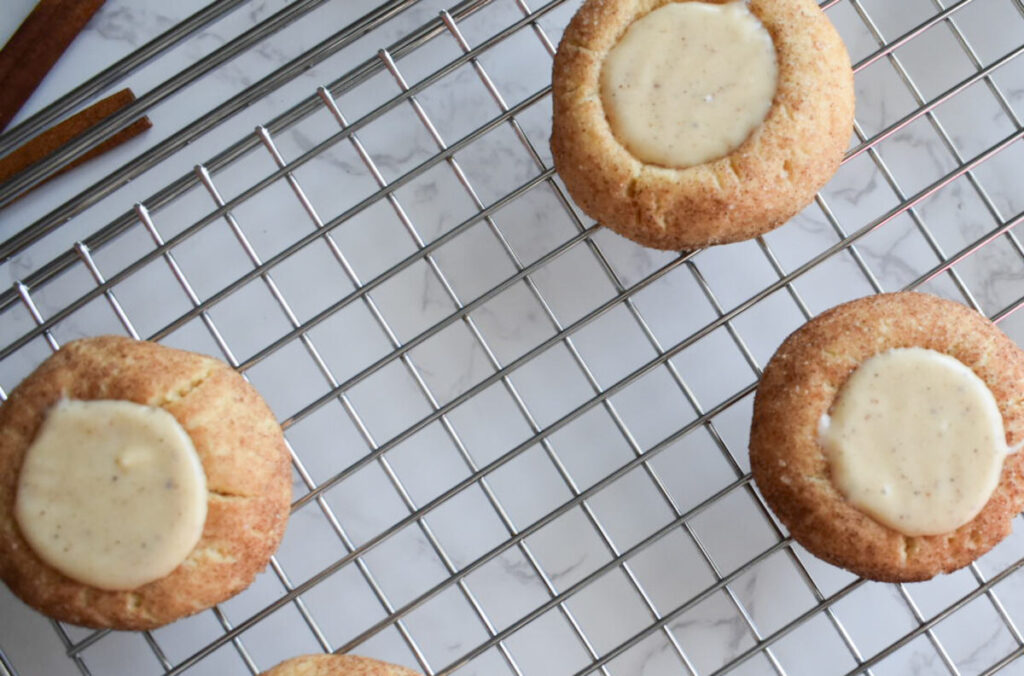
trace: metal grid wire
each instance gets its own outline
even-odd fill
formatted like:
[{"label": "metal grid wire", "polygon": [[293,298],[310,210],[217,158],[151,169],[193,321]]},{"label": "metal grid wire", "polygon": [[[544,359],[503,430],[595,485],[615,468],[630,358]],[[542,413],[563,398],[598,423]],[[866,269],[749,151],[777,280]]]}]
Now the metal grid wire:
[{"label": "metal grid wire", "polygon": [[[870,69],[886,66],[910,102],[882,123],[866,123],[859,109],[856,136],[839,176],[875,177],[891,197],[867,217],[849,211],[826,189],[800,218],[821,225],[811,236],[793,224],[750,245],[668,255],[644,252],[607,234],[575,209],[551,166],[546,146],[549,86],[508,96],[509,76],[494,77],[489,54],[526,35],[549,56],[574,5],[558,0],[534,7],[525,0],[465,0],[446,10],[267,123],[52,259],[31,268],[0,301],[0,366],[22,375],[70,335],[69,321],[103,314],[123,333],[215,352],[260,387],[283,418],[298,484],[292,520],[316,512],[322,540],[287,541],[256,587],[275,589],[244,605],[214,608],[188,649],[168,650],[160,630],[139,635],[165,674],[198,670],[228,654],[252,674],[270,666],[259,626],[279,627],[280,617],[308,631],[308,650],[383,653],[432,674],[640,674],[638,653],[659,656],[644,673],[900,673],[900,654],[925,655],[922,673],[1020,673],[1024,639],[1006,592],[1024,563],[1019,551],[972,564],[953,586],[877,585],[845,576],[806,555],[775,522],[749,479],[743,436],[757,375],[780,336],[762,340],[763,314],[785,303],[791,330],[823,308],[814,274],[834,275],[839,260],[859,278],[844,295],[922,288],[959,299],[1009,329],[1024,299],[1023,250],[1014,229],[1024,217],[988,188],[985,167],[1019,144],[1024,127],[997,75],[1024,50],[1024,43],[993,60],[981,57],[959,19],[977,0],[932,4],[918,22],[890,31],[885,2],[829,0],[822,7],[856,21],[872,45],[854,62],[861,94]],[[11,259],[242,109],[417,5],[416,0],[391,0],[211,110],[2,244],[2,259]],[[2,204],[111,131],[323,4],[296,1],[152,90],[94,133],[0,187]],[[224,1],[211,5],[0,138],[1,153],[240,4]],[[373,182],[363,196],[327,218],[303,169],[341,148],[357,160],[356,171]],[[492,104],[480,124],[451,139],[423,99],[456,71],[471,72],[453,90],[482,86]],[[940,30],[952,37],[967,67],[953,82],[925,93],[900,52]],[[970,148],[943,124],[942,106],[979,92],[990,97],[1004,126],[984,147]],[[401,123],[427,135],[432,151],[397,171],[385,167],[361,138],[401,109]],[[248,263],[215,286],[197,283],[188,242],[215,230],[230,233]],[[245,205],[272,192],[298,210],[285,242],[265,253],[246,224]],[[958,189],[992,222],[953,246],[937,225],[935,199]],[[500,131],[513,139],[531,170],[496,187],[470,155]],[[138,298],[138,272],[161,268],[157,297],[182,293],[188,306],[144,330],[124,297]],[[933,134],[949,157],[934,177],[914,176],[922,157],[887,162],[887,143],[913,127]],[[428,434],[452,452],[450,481],[420,490],[402,452]],[[470,205],[436,233],[409,208],[409,186],[439,171],[448,177],[432,200]],[[513,292],[521,294],[543,328],[511,347],[493,338],[494,305]],[[631,392],[658,377],[684,404],[657,433],[639,427]],[[927,254],[918,269],[892,273],[863,251],[872,236],[897,231]],[[339,368],[337,320],[359,310],[385,347]],[[963,662],[981,647],[942,629],[959,618],[972,623],[979,609],[996,620],[1005,638],[986,665]],[[258,292],[278,313],[278,330],[244,339],[227,307],[238,294]],[[376,482],[362,500],[390,490],[398,505],[369,529],[346,520],[350,507],[335,497],[373,476]],[[116,632],[88,632],[52,623],[70,658],[84,674],[104,671],[90,656],[118,639]],[[510,561],[538,594],[511,608],[494,605],[486,581],[498,562]],[[370,275],[363,264],[366,249],[343,233],[383,213],[399,227],[375,242],[397,242]],[[908,621],[870,633],[843,605],[875,593],[900,606]],[[694,289],[707,305],[669,308],[692,319],[671,332],[645,298],[665,284]],[[570,227],[532,247],[508,210],[540,195],[532,214],[555,215]],[[431,286],[447,302],[415,326],[386,307],[397,293],[415,293]],[[347,422],[361,448],[338,450],[326,471],[313,446],[333,442],[331,432],[305,433],[324,414]],[[784,567],[802,597],[775,599],[754,603],[750,576]],[[414,584],[395,585],[394,565],[410,538],[439,570]],[[431,362],[437,346],[482,360],[477,378],[443,387],[444,369]],[[449,252],[473,232],[504,261],[485,283],[466,284],[462,262],[484,254],[471,244]],[[335,277],[303,287],[277,280],[314,245]],[[368,591],[377,611],[333,629],[348,597],[328,591],[342,577]],[[381,75],[393,80],[393,93],[375,108],[347,119],[342,100]],[[608,290],[569,310],[558,292],[584,266],[599,273]],[[593,425],[625,451],[610,466],[579,456],[579,429]],[[310,117],[327,114],[335,129],[289,155],[281,140]],[[284,355],[299,368],[293,394],[282,399],[260,379]],[[451,624],[440,608],[457,608],[475,629],[446,647],[429,623]],[[410,79],[418,54],[441,40],[457,50],[437,70]],[[410,383],[419,404],[365,395],[369,385],[382,378]],[[596,359],[591,328],[610,323],[611,334],[636,335],[641,345],[611,342],[612,361]],[[997,247],[1011,258],[1011,273],[995,280],[969,263]],[[173,232],[161,222],[196,194],[206,194],[202,215]],[[504,23],[474,45],[463,28],[475,15],[498,9]],[[93,283],[40,310],[49,288],[84,271]],[[746,504],[752,525],[736,522],[734,530],[707,527],[708,514]],[[258,158],[268,167],[259,179],[225,190],[232,166]],[[747,375],[736,379],[733,366],[699,364],[702,344],[733,352]],[[497,447],[483,451],[474,406],[495,396],[504,403],[483,426]],[[701,464],[718,468],[715,480],[681,492],[677,475]],[[578,375],[578,384],[524,375],[549,369],[555,353]],[[796,655],[827,634],[826,660],[806,670]],[[725,617],[736,636],[712,651],[701,640]],[[457,529],[478,529],[475,548],[451,544],[452,511]],[[105,267],[103,255],[135,237],[131,258]],[[649,505],[632,493],[616,502],[615,490],[639,481]],[[301,565],[287,549],[333,552]],[[652,583],[651,568],[661,566],[679,584]],[[0,673],[15,673],[0,636]],[[501,415],[518,419],[519,434],[504,434]],[[509,488],[508,471],[530,458],[527,468]],[[994,282],[1011,301],[987,302]],[[1024,2],[1007,0],[1005,6],[1024,18]],[[795,240],[805,241],[802,258],[788,255]],[[769,276],[746,269],[751,255]],[[491,510],[484,527],[470,513]],[[573,559],[584,538],[592,553]],[[309,311],[305,293],[324,299]],[[207,266],[225,253],[208,250]],[[443,462],[429,455],[421,468]]]}]

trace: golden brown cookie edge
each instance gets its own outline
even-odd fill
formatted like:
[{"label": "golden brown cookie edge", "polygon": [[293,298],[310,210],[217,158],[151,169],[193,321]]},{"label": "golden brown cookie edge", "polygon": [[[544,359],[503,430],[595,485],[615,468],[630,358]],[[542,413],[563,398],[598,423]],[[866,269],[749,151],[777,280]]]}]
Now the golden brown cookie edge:
[{"label": "golden brown cookie edge", "polygon": [[851,136],[854,107],[853,78],[847,51],[835,28],[813,0],[752,0],[751,8],[773,36],[779,61],[779,87],[766,120],[735,152],[718,160],[681,170],[645,164],[633,157],[611,133],[600,99],[600,71],[603,58],[632,21],[672,0],[588,0],[572,19],[561,40],[553,65],[553,119],[551,148],[556,168],[577,204],[600,223],[641,244],[662,249],[690,249],[748,239],[778,227],[806,206],[837,170]]},{"label": "golden brown cookie edge", "polygon": [[1024,353],[988,319],[958,303],[919,293],[898,293],[868,297],[837,306],[804,325],[785,340],[767,366],[756,394],[750,441],[750,461],[755,482],[770,507],[799,543],[818,557],[867,578],[892,582],[920,581],[967,566],[1009,534],[1012,520],[1024,505],[1024,456],[1018,452],[1007,457],[997,489],[979,515],[952,533],[932,536],[906,536],[880,524],[846,502],[830,481],[826,459],[817,439],[818,419],[830,409],[836,393],[856,366],[872,355],[897,347],[924,347],[947,353],[971,367],[992,390],[1003,416],[1009,445],[1019,444],[1024,434]]},{"label": "golden brown cookie edge", "polygon": [[324,654],[320,655],[304,655],[288,659],[260,675],[262,676],[419,676],[418,673],[404,667],[369,658],[352,655]]},{"label": "golden brown cookie edge", "polygon": [[[99,628],[150,629],[213,606],[246,588],[264,567],[282,538],[290,507],[291,481],[287,448],[273,414],[252,387],[224,363],[205,356],[117,336],[102,336],[70,342],[23,380],[0,408],[0,577],[20,599],[48,616],[70,623]],[[67,578],[40,560],[22,537],[12,514],[18,475],[23,456],[50,406],[63,396],[85,399],[115,398],[164,407],[193,435],[198,429],[204,439],[194,439],[211,490],[203,536],[184,563],[166,577],[130,591],[113,592],[96,589]],[[229,475],[236,468],[213,459],[234,445],[208,427],[226,405],[231,409],[232,424],[250,429],[250,465],[243,474]],[[207,419],[198,423],[187,417],[191,403],[204,400]]]}]

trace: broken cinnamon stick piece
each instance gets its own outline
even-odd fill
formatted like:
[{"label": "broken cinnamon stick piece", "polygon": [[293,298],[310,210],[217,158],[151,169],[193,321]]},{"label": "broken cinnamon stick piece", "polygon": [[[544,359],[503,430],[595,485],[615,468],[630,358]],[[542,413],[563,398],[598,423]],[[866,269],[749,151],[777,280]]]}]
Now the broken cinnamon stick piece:
[{"label": "broken cinnamon stick piece", "polygon": [[41,0],[0,52],[0,130],[6,127],[74,39],[106,0]]},{"label": "broken cinnamon stick piece", "polygon": [[[19,172],[44,158],[62,146],[130,104],[135,100],[134,92],[125,88],[66,119],[57,125],[41,133],[0,160],[0,184]],[[127,126],[94,147],[46,179],[55,177],[111,149],[149,129],[152,125],[148,117],[143,117]]]}]

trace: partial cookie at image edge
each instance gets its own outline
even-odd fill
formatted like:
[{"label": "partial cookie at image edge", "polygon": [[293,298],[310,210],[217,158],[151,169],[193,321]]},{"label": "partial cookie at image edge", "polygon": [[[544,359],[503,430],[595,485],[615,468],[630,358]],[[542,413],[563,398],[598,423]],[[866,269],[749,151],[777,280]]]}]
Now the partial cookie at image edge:
[{"label": "partial cookie at image edge", "polygon": [[322,654],[324,655],[303,655],[285,661],[265,672],[260,676],[420,676],[418,673],[404,667],[379,661],[374,659],[350,655]]},{"label": "partial cookie at image edge", "polygon": [[632,22],[672,0],[588,0],[570,21],[554,59],[552,83],[553,113],[551,146],[556,168],[577,205],[599,223],[645,246],[662,249],[687,250],[753,238],[781,225],[807,205],[836,171],[851,139],[854,110],[853,76],[847,51],[835,28],[813,0],[751,0],[750,9],[760,19],[775,43],[778,62],[778,86],[773,104],[763,124],[728,156],[686,169],[672,169],[638,162],[612,133],[601,103],[600,76],[604,57]]},{"label": "partial cookie at image edge", "polygon": [[1014,453],[1006,457],[997,487],[980,513],[953,533],[909,537],[884,526],[849,504],[830,481],[828,462],[818,438],[819,420],[828,412],[841,386],[857,366],[869,357],[894,348],[923,347],[952,356],[973,370],[991,390],[1001,411],[1009,449],[1024,440],[1024,352],[988,319],[958,303],[919,293],[895,293],[864,298],[833,308],[804,325],[785,340],[765,369],[755,397],[750,440],[750,461],[755,482],[768,504],[796,540],[817,557],[873,580],[896,582],[920,581],[967,566],[1010,533],[1013,518],[1024,508],[1024,454]]}]

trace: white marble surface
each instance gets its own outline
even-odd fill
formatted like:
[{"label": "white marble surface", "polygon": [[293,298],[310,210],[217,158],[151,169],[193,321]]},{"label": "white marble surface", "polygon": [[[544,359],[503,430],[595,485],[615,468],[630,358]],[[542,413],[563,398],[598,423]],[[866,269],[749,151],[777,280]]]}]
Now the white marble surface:
[{"label": "white marble surface", "polygon": [[[254,266],[232,226],[264,261],[315,230],[287,183],[279,180],[172,248],[175,261],[200,300],[232,287],[206,315],[231,351],[224,354],[201,318],[179,320],[193,305],[159,256],[115,285],[114,294],[138,334],[238,361],[278,414],[307,481],[295,471],[296,497],[343,472],[345,478],[295,512],[276,560],[286,579],[268,570],[249,590],[220,606],[225,621],[237,626],[383,532],[520,444],[523,452],[373,547],[314,586],[187,669],[189,674],[249,674],[243,653],[261,670],[293,654],[344,647],[368,628],[470,564],[474,570],[353,649],[431,672],[458,663],[458,674],[572,675],[652,623],[681,608],[670,621],[611,660],[607,673],[623,676],[710,673],[855,581],[794,546],[765,555],[781,538],[749,488],[738,485],[674,529],[667,525],[744,477],[751,396],[741,397],[784,336],[811,315],[847,299],[911,284],[1024,210],[1024,146],[1019,141],[876,229],[764,298],[760,293],[783,273],[798,270],[851,232],[881,221],[891,210],[1016,131],[1024,111],[1024,57],[993,72],[1009,114],[984,81],[970,86],[923,118],[896,130],[844,165],[815,205],[763,240],[703,251],[683,265],[675,254],[645,250],[602,230],[546,261],[459,320],[421,342],[417,336],[564,244],[592,221],[560,204],[558,183],[541,182],[435,250],[433,267],[422,260],[391,276],[392,266],[477,212],[539,174],[538,164],[510,126],[501,124],[454,155],[473,193],[468,193],[448,163],[437,163],[394,191],[395,205],[378,200],[269,270],[296,321],[306,323],[365,283],[388,276],[369,296],[335,310],[306,333],[326,368],[294,337],[266,356],[261,352],[292,329],[265,279],[234,286]],[[1024,557],[1024,523],[1016,533],[971,569],[915,586],[863,584],[732,671],[737,674],[843,674],[857,665],[838,627],[866,660]],[[278,114],[437,15],[446,0],[421,0],[380,28],[266,96],[0,266],[0,281],[10,285]],[[36,191],[0,213],[3,240],[370,9],[368,0],[333,0],[149,111],[155,127],[146,135]],[[360,147],[338,142],[293,172],[320,218],[328,223],[378,189],[359,151],[391,182],[434,156],[438,146],[405,102],[358,132]],[[1024,628],[1024,577],[1017,572],[880,662],[873,674],[919,674],[980,673],[1019,646],[1003,618]],[[110,0],[27,105],[28,115],[199,7],[199,1]],[[225,633],[215,613],[206,612],[151,633],[107,633],[79,653],[83,665],[95,674],[163,673],[152,644],[175,666]],[[1024,264],[1018,240],[1001,236],[921,287],[999,314],[1024,297]],[[21,675],[79,673],[48,622],[0,588],[0,648]],[[873,28],[892,41],[939,11],[933,0],[842,0],[829,10],[857,63],[878,50]],[[501,112],[476,72],[465,64],[416,97],[446,144],[456,142]],[[940,22],[894,51],[926,102],[976,72],[951,24]],[[510,106],[548,85],[550,55],[527,26],[481,55],[479,63]],[[125,80],[140,95],[285,5],[284,0],[250,2]],[[973,0],[951,16],[984,67],[1024,44],[1024,18],[1017,0]],[[881,58],[857,72],[858,124],[866,139],[882,133],[919,106],[891,59]],[[50,317],[95,286],[85,266],[78,265],[30,292],[43,317]],[[165,240],[185,230],[216,207],[201,185],[152,212]],[[54,325],[56,340],[126,330],[102,295]],[[324,108],[274,137],[280,152],[291,162],[339,130]],[[275,170],[271,156],[260,146],[212,176],[227,200]],[[444,32],[397,62],[410,85],[460,54],[458,43]],[[93,254],[108,279],[154,247],[139,223]],[[519,2],[495,0],[458,24],[472,46],[523,17]],[[384,70],[337,99],[351,123],[401,91]],[[515,116],[538,159],[547,168],[550,101],[544,97]],[[479,384],[635,284],[630,307],[618,302],[485,389]],[[38,337],[0,362],[0,388],[7,392],[50,351]],[[391,352],[395,340],[418,345],[344,390],[357,421],[336,398],[306,407]],[[536,444],[524,443],[602,390],[622,382],[615,394]],[[0,347],[26,334],[33,322],[23,305],[0,312]],[[651,470],[632,469],[556,517],[566,502],[649,450]],[[578,2],[566,2],[538,22],[554,44]],[[393,444],[395,436],[456,399],[450,414]],[[695,332],[753,297],[757,302],[694,342]],[[2,37],[32,3],[18,0],[0,18]],[[467,652],[514,625],[503,643],[462,664]],[[639,378],[633,372],[683,341],[687,347]],[[543,525],[496,557],[488,553],[539,519]],[[677,435],[702,412],[729,402],[705,426]],[[1001,324],[1024,343],[1024,323],[1017,312]],[[383,459],[347,469],[384,443]],[[624,567],[608,563],[641,542]],[[552,604],[550,595],[572,589],[564,604]],[[68,626],[73,643],[92,632]]]}]

